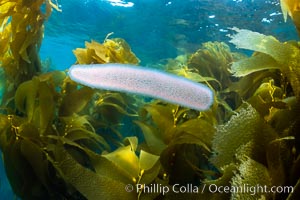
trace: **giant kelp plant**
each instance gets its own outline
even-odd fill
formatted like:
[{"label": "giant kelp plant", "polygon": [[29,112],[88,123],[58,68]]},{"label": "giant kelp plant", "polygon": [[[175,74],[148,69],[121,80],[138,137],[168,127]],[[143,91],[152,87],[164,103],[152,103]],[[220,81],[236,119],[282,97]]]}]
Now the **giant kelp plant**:
[{"label": "giant kelp plant", "polygon": [[[192,55],[181,55],[174,59],[170,59],[165,67],[167,71],[208,85],[216,93],[212,107],[206,111],[197,111],[159,101],[145,102],[139,97],[116,92],[96,90],[78,84],[70,80],[65,72],[55,71],[46,73],[42,72],[38,53],[43,31],[43,23],[50,14],[52,8],[59,10],[58,6],[49,0],[31,1],[18,0],[12,1],[0,0],[1,37],[0,64],[3,72],[0,77],[5,84],[0,117],[0,146],[8,179],[16,195],[23,199],[213,199],[299,199],[300,195],[300,119],[299,115],[300,107],[300,50],[298,41],[279,42],[276,38],[247,30],[232,29],[238,33],[231,36],[231,42],[238,47],[255,51],[251,57],[232,52],[227,44],[218,42],[207,42]],[[124,40],[119,38],[109,39],[110,33],[102,44],[93,40],[85,43],[85,48],[78,48],[73,51],[77,59],[76,64],[108,63],[110,62],[138,64],[139,60]],[[245,185],[249,187],[264,186],[269,189],[273,186],[292,186],[295,192],[238,191],[234,189]],[[299,27],[297,1],[282,1],[283,10],[291,15],[297,27]],[[147,186],[169,187],[171,192],[165,193],[161,190],[149,192],[143,189]],[[213,192],[209,190],[210,186],[231,188],[226,192]],[[173,193],[172,189],[186,188],[193,185],[190,192]],[[145,185],[137,190],[137,185]],[[141,130],[143,137],[138,134]]]},{"label": "giant kelp plant", "polygon": [[[0,59],[1,65],[4,70],[6,79],[7,79],[4,95],[4,101],[8,101],[13,95],[18,85],[24,81],[29,80],[35,75],[41,71],[41,64],[38,53],[43,35],[43,22],[50,16],[52,8],[60,11],[57,5],[52,3],[51,0],[42,0],[32,1],[14,0],[12,1],[0,0],[0,20],[1,30],[0,34],[1,38],[0,44]],[[43,12],[40,6],[44,7]]]}]

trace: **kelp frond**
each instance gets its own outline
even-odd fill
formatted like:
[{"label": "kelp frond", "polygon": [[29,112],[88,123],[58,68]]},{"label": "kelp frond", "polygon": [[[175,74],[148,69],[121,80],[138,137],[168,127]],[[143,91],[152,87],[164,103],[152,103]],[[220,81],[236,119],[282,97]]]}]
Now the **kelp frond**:
[{"label": "kelp frond", "polygon": [[[24,1],[20,0],[14,0],[12,1],[1,1],[0,4],[0,39],[1,37],[0,46],[0,64],[3,68],[5,72],[5,76],[7,81],[6,90],[4,94],[4,103],[13,96],[13,94],[18,85],[27,80],[29,80],[35,75],[41,71],[41,64],[38,53],[43,35],[43,22],[50,16],[52,7],[58,9],[57,4],[53,4],[50,0]],[[41,11],[44,4],[46,7],[45,12]]]},{"label": "kelp frond", "polygon": [[110,39],[106,38],[103,44],[101,44],[97,42],[92,40],[90,43],[88,42],[85,43],[86,48],[85,49],[81,48],[78,48],[73,51],[77,59],[77,63],[80,64],[103,63],[123,63],[138,64],[139,60],[131,50],[129,45],[128,45],[124,39],[118,38]]},{"label": "kelp frond", "polygon": [[52,2],[52,0],[47,0],[49,1],[45,1],[50,4],[50,6],[56,10],[57,11],[62,12],[62,11],[59,7],[57,0],[55,0],[55,3]]},{"label": "kelp frond", "polygon": [[287,14],[291,17],[297,29],[298,33],[299,36],[300,32],[300,2],[297,0],[280,0],[281,9],[283,14],[284,20],[286,23],[287,19]]},{"label": "kelp frond", "polygon": [[[293,43],[284,42],[286,43],[279,42],[276,38],[272,36],[268,36],[255,32],[243,29],[234,28],[233,30],[237,31],[236,35],[231,36],[231,43],[235,44],[238,48],[242,48],[260,52],[260,54],[256,54],[247,60],[248,61],[240,61],[232,65],[231,71],[238,75],[244,75],[258,71],[266,69],[279,69],[288,79],[293,89],[295,95],[299,100],[300,96],[300,72],[299,68],[300,58],[300,48]],[[244,62],[248,62],[245,66]]]}]

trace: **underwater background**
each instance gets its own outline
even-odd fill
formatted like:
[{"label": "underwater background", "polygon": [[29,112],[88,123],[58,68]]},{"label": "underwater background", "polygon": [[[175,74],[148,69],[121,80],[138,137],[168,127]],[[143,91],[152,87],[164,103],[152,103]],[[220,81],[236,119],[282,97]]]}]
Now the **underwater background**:
[{"label": "underwater background", "polygon": [[[298,132],[300,125],[299,111],[300,71],[299,35],[299,1],[258,0],[56,0],[25,1],[21,0],[0,0],[1,49],[0,66],[1,90],[0,145],[3,152],[3,161],[0,165],[0,199],[96,199],[97,195],[104,199],[243,199],[298,199],[300,190],[299,172],[300,166],[299,148],[300,137]],[[73,64],[107,63],[105,62],[128,63],[167,71],[206,84],[214,91],[215,99],[210,110],[201,112],[148,98],[114,92],[99,92],[83,86],[79,86],[68,78],[66,71]],[[119,196],[109,195],[129,184],[159,184],[166,186],[192,184],[201,188],[203,184],[230,185],[238,184],[294,185],[295,195],[283,194],[261,194],[246,196],[237,194],[205,195],[186,194],[181,196],[138,193],[126,193]],[[104,181],[92,180],[103,185],[86,189],[84,183],[91,180],[94,174],[101,176]],[[66,173],[72,168],[85,175],[80,186],[73,177],[76,173]],[[284,14],[285,10],[289,16],[285,22]],[[256,174],[258,181],[248,174]],[[249,167],[258,170],[246,172]],[[292,66],[290,71],[282,66]],[[267,40],[260,46],[258,41]],[[92,194],[98,187],[100,192]],[[281,4],[288,5],[283,10]],[[241,138],[240,142],[233,138]],[[18,34],[27,36],[22,38]]]},{"label": "underwater background", "polygon": [[162,59],[173,58],[183,53],[196,51],[203,42],[212,41],[221,41],[225,42],[230,39],[226,35],[233,32],[228,29],[234,27],[247,29],[270,35],[274,35],[280,40],[288,40],[297,39],[297,34],[291,20],[285,23],[281,13],[279,1],[239,0],[229,0],[213,1],[207,0],[167,1],[163,0],[131,1],[115,1],[95,0],[81,1],[77,0],[67,1],[60,0],[59,3],[63,12],[53,12],[49,19],[45,24],[45,34],[40,53],[43,60],[50,57],[52,62],[56,69],[65,69],[75,62],[75,58],[72,52],[73,48],[84,47],[84,41],[89,41],[92,39],[98,41],[103,41],[107,34],[113,32],[112,37],[120,37],[126,40],[141,61],[141,65],[148,65],[157,63]]}]

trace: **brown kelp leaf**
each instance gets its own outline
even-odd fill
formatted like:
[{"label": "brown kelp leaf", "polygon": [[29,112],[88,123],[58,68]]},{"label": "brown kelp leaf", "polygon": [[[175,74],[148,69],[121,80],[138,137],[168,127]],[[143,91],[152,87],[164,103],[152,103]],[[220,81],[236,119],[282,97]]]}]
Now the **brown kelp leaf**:
[{"label": "brown kelp leaf", "polygon": [[144,170],[148,170],[152,168],[156,163],[159,159],[159,156],[154,155],[142,150],[141,150],[139,158],[139,163],[140,169]]},{"label": "brown kelp leaf", "polygon": [[191,119],[183,123],[176,127],[176,130],[174,134],[174,139],[173,143],[189,143],[202,144],[206,146],[207,150],[211,147],[211,143],[215,132],[216,130],[213,125],[202,119],[197,118],[195,119]]},{"label": "brown kelp leaf", "polygon": [[18,128],[18,134],[27,139],[32,141],[39,142],[40,142],[40,134],[39,129],[34,125],[36,124],[30,123],[24,122],[26,123],[22,123]]},{"label": "brown kelp leaf", "polygon": [[265,102],[260,96],[254,96],[250,98],[247,102],[251,104],[251,106],[257,110],[263,118],[264,117],[268,117],[269,114],[271,110],[271,108],[274,108],[275,102],[274,103],[270,102],[272,103]]},{"label": "brown kelp leaf", "polygon": [[109,146],[103,137],[94,132],[81,128],[77,127],[78,128],[72,128],[65,132],[65,137],[72,141],[77,142],[81,140],[86,140],[92,142],[92,143],[95,142],[95,146],[96,146],[100,149],[101,149],[99,145],[103,146],[103,149],[108,150],[111,148]]},{"label": "brown kelp leaf", "polygon": [[237,114],[232,116],[230,120],[224,125],[219,125],[216,133],[212,142],[212,147],[216,154],[210,159],[213,164],[219,168],[230,163],[234,161],[235,156],[238,152],[237,151],[241,146],[247,144],[250,140],[254,140],[253,145],[249,150],[248,155],[254,155],[251,158],[259,162],[264,163],[266,162],[265,154],[268,143],[277,137],[276,133],[274,132],[272,128],[268,126],[260,116],[258,112],[249,104],[244,104],[245,108],[241,108]]},{"label": "brown kelp leaf", "polygon": [[0,6],[0,10],[3,15],[6,15],[11,12],[11,11],[17,3],[18,2],[5,1],[1,1]]},{"label": "brown kelp leaf", "polygon": [[299,2],[296,0],[280,0],[281,9],[283,14],[284,19],[286,22],[287,18],[287,14],[289,14],[290,17],[293,17],[293,12],[298,10],[298,6]]},{"label": "brown kelp leaf", "polygon": [[212,77],[207,77],[203,76],[200,74],[196,72],[191,69],[190,70],[187,66],[179,65],[178,66],[174,66],[168,67],[168,71],[177,75],[182,76],[196,82],[208,83],[209,82],[216,82],[219,86],[219,88],[221,88],[221,84],[216,78]]},{"label": "brown kelp leaf", "polygon": [[132,116],[133,117],[138,115],[134,113],[130,113],[123,107],[121,107],[123,106],[116,103],[106,102],[100,102],[102,103],[97,104],[99,103],[96,104],[100,107],[106,107],[104,106],[111,107],[112,107],[116,109],[116,111],[117,111],[122,114],[129,116]]},{"label": "brown kelp leaf", "polygon": [[271,79],[267,82],[263,82],[257,90],[255,91],[254,96],[257,95],[258,95],[264,100],[267,102],[273,102],[277,100],[281,100],[283,97],[283,92],[281,87],[276,86],[273,79]]},{"label": "brown kelp leaf", "polygon": [[[95,157],[93,156],[97,155],[94,150],[95,149],[90,149],[89,147],[82,145],[69,139],[68,138],[54,135],[46,135],[45,138],[53,140],[59,143],[64,143],[64,145],[68,145],[70,148],[71,149],[75,149],[76,154],[77,153],[79,152],[79,155],[82,156]],[[50,145],[50,147],[55,149],[57,145],[53,147],[53,146]]]},{"label": "brown kelp leaf", "polygon": [[269,113],[274,109],[276,108],[280,109],[284,109],[288,108],[286,103],[282,101],[282,99],[284,95],[282,88],[276,86],[273,79],[272,79],[267,82],[262,83],[258,89],[255,92],[252,97],[251,97],[246,101],[249,103],[264,117],[268,117]]},{"label": "brown kelp leaf", "polygon": [[224,92],[229,92],[233,91],[238,93],[242,99],[246,100],[253,96],[253,95],[257,89],[261,85],[263,81],[272,78],[278,78],[278,75],[268,70],[264,71],[258,72],[255,72],[241,78],[236,82],[234,82],[231,84],[229,86]]},{"label": "brown kelp leaf", "polygon": [[91,63],[91,58],[88,57],[89,54],[87,53],[87,49],[77,48],[74,51],[73,49],[73,54],[74,54],[79,65],[80,64],[84,64]]},{"label": "brown kelp leaf", "polygon": [[98,155],[93,157],[92,156],[91,160],[93,167],[96,173],[101,176],[105,176],[110,178],[116,181],[122,182],[122,183],[126,184],[130,183],[134,183],[133,179],[128,177],[128,173],[113,162],[102,156]]},{"label": "brown kelp leaf", "polygon": [[36,98],[38,93],[39,81],[37,78],[35,78],[31,80],[23,83],[18,87],[15,96],[15,104],[18,110],[27,114],[28,120],[31,121],[33,117],[35,106],[36,108]]},{"label": "brown kelp leaf", "polygon": [[156,129],[155,129],[151,126],[147,124],[140,121],[134,121],[134,123],[135,123],[140,127],[142,131],[147,145],[151,151],[151,153],[153,153],[156,155],[160,155],[161,151],[162,152],[164,148],[165,149],[167,145],[162,141],[162,139],[157,136],[158,134]]},{"label": "brown kelp leaf", "polygon": [[84,115],[80,115],[74,114],[73,115],[65,117],[60,117],[60,120],[64,123],[65,127],[65,130],[63,131],[68,132],[70,130],[81,128],[94,132],[95,132],[94,128],[88,120],[88,116]]},{"label": "brown kelp leaf", "polygon": [[217,189],[217,187],[221,188],[222,187],[230,187],[231,183],[231,180],[234,174],[234,173],[237,169],[237,165],[233,163],[228,164],[230,165],[226,165],[222,167],[221,166],[220,173],[223,175],[218,178],[219,179],[211,180],[204,180],[203,182],[204,184],[200,186],[201,190],[202,190],[204,186],[203,194],[201,194],[201,196],[202,198],[202,195],[206,197],[203,199],[221,200],[226,199],[230,199],[230,197],[231,193],[227,193],[223,192],[222,193],[216,192],[218,193],[213,193],[207,188],[211,188],[213,190]]},{"label": "brown kelp leaf", "polygon": [[138,138],[134,136],[130,137],[126,137],[123,141],[124,145],[128,146],[126,145],[129,145],[130,146],[132,151],[135,152],[137,150],[138,144]]},{"label": "brown kelp leaf", "polygon": [[268,146],[267,151],[267,159],[269,172],[272,178],[272,185],[280,186],[282,185],[286,185],[291,170],[291,166],[293,166],[294,160],[294,156],[292,152],[292,146],[293,148],[295,142],[295,138],[293,137],[284,137],[286,138],[281,138],[271,141]]},{"label": "brown kelp leaf", "polygon": [[52,8],[60,12],[62,12],[61,8],[60,10],[57,0],[54,4],[52,1],[53,0],[47,0],[46,2],[47,6]]},{"label": "brown kelp leaf", "polygon": [[67,76],[66,77],[66,73],[65,71],[61,71],[55,70],[50,72],[44,73],[38,76],[38,77],[41,82],[45,81],[43,82],[47,82],[49,83],[55,87],[61,87],[62,83],[63,85],[64,80]]},{"label": "brown kelp leaf", "polygon": [[105,91],[100,92],[96,93],[97,97],[96,95],[95,107],[93,111],[93,115],[99,117],[95,120],[104,122],[108,125],[115,124],[119,124],[122,118],[126,116],[130,116],[132,117],[137,116],[137,112],[136,111],[137,107],[135,104],[137,99],[129,97],[128,95],[115,92]]},{"label": "brown kelp leaf", "polygon": [[[109,146],[102,136],[97,134],[94,129],[93,127],[87,119],[87,116],[79,116],[74,114],[74,115],[66,117],[62,117],[60,118],[60,122],[62,126],[62,128],[60,131],[63,137],[55,136],[48,136],[48,137],[54,138],[60,141],[61,140],[66,143],[70,145],[80,149],[84,151],[88,154],[93,154],[92,152],[93,150],[97,151],[108,150],[111,148]],[[83,146],[87,147],[86,149],[78,144],[84,144]]]},{"label": "brown kelp leaf", "polygon": [[230,72],[233,73],[234,76],[239,77],[245,76],[251,73],[263,70],[270,69],[280,69],[281,66],[270,56],[266,54],[261,53],[257,53],[255,54],[249,58],[246,58],[235,62],[231,65]]},{"label": "brown kelp leaf", "polygon": [[142,151],[141,152],[139,160],[139,169],[140,169],[138,177],[129,177],[128,175],[128,171],[126,171],[126,169],[116,162],[106,158],[105,155],[100,157],[100,158],[93,159],[93,166],[94,166],[97,173],[97,174],[101,175],[106,176],[115,180],[117,180],[127,184],[130,183],[134,184],[136,183],[143,184],[147,184],[153,181],[157,176],[159,172],[160,166],[158,163],[159,157],[149,153]]},{"label": "brown kelp leaf", "polygon": [[45,187],[48,187],[49,182],[47,175],[48,168],[46,168],[45,163],[47,161],[43,151],[41,147],[30,141],[30,140],[25,139],[23,140],[22,140],[20,149],[21,153],[26,159],[30,164],[36,176],[41,182]]},{"label": "brown kelp leaf", "polygon": [[127,177],[132,179],[138,177],[139,173],[139,162],[138,158],[133,150],[132,150],[130,144],[129,146],[121,147],[120,147],[116,150],[110,153],[103,155],[103,157],[104,157],[111,161],[118,166],[126,171],[128,175],[129,176]]},{"label": "brown kelp leaf", "polygon": [[12,140],[9,148],[5,149],[3,153],[4,157],[3,158],[5,166],[7,176],[13,189],[14,193],[20,197],[20,198],[37,199],[47,194],[47,192],[38,179],[36,175],[31,166],[25,157],[21,154],[21,148],[23,140],[19,139],[17,140]]},{"label": "brown kelp leaf", "polygon": [[73,52],[77,59],[78,64],[104,63],[123,63],[138,64],[139,60],[131,50],[129,45],[127,44],[125,40],[118,38],[112,39],[108,39],[106,38],[103,44],[97,42],[93,40],[89,43],[90,42],[85,42],[86,49],[78,48],[72,51]]},{"label": "brown kelp leaf", "polygon": [[69,183],[81,193],[85,198],[90,199],[125,199],[132,200],[136,199],[136,192],[128,192],[124,189],[126,185],[124,183],[117,181],[105,176],[101,176],[91,170],[84,167],[77,163],[75,159],[61,146],[57,148],[56,155],[58,159],[58,163],[57,166],[60,170],[61,175],[65,181]]},{"label": "brown kelp leaf", "polygon": [[299,50],[292,45],[286,43],[282,43],[278,41],[275,37],[271,36],[269,36],[248,30],[244,29],[233,28],[233,30],[237,32],[237,34],[230,36],[231,38],[230,42],[236,45],[237,48],[240,48],[247,49],[267,54],[280,63],[284,63],[288,61],[287,59],[291,57],[292,56],[294,57],[295,55]]},{"label": "brown kelp leaf", "polygon": [[175,126],[175,123],[173,113],[176,107],[171,105],[163,106],[165,105],[154,104],[150,104],[143,107],[143,109],[144,109],[150,114],[152,119],[154,123],[157,127],[160,133],[164,133],[160,136],[166,144],[169,143],[170,140],[172,136],[168,134]]},{"label": "brown kelp leaf", "polygon": [[293,125],[295,122],[295,118],[296,120],[299,116],[299,112],[300,106],[296,98],[294,97],[291,97],[283,99],[283,102],[287,105],[288,109],[273,109],[270,113],[268,120],[268,121],[272,126],[276,130],[280,133],[282,133],[287,132],[284,130],[290,129]]},{"label": "brown kelp leaf", "polygon": [[38,40],[39,42],[40,36],[41,38],[40,33],[39,35],[37,31],[32,31],[33,35],[32,36],[28,36],[28,35],[25,37],[23,43],[22,41],[22,45],[19,50],[19,53],[22,59],[28,63],[31,63],[30,57],[31,55],[27,52],[29,48],[29,46],[34,45]]},{"label": "brown kelp leaf", "polygon": [[285,23],[287,19],[287,13],[291,17],[297,29],[298,33],[299,36],[300,32],[300,2],[297,0],[280,0],[281,9],[283,14],[284,19]]},{"label": "brown kelp leaf", "polygon": [[[210,123],[203,119],[198,117],[199,113],[195,113],[191,112],[187,109],[179,109],[178,107],[170,105],[163,105],[152,103],[144,106],[140,116],[146,121],[135,121],[135,123],[139,125],[143,132],[145,138],[146,144],[150,147],[149,151],[157,155],[166,148],[166,144],[170,145],[187,143],[192,144],[197,144],[202,146],[208,151],[210,151],[211,143],[212,138],[215,131],[214,127]],[[152,118],[149,120],[150,116]]]},{"label": "brown kelp leaf", "polygon": [[98,61],[97,63],[107,63],[109,60],[107,53],[108,55],[108,49],[103,45],[93,40],[89,43],[90,42],[85,42],[85,44],[86,48],[94,51],[94,55],[91,54],[93,59],[94,59]]},{"label": "brown kelp leaf", "polygon": [[160,157],[160,161],[164,169],[169,176],[169,184],[182,184],[184,185],[188,183],[199,184],[203,179],[207,178],[206,171],[212,168],[207,158],[209,154],[201,145],[184,143],[182,144],[169,145],[161,154]]},{"label": "brown kelp leaf", "polygon": [[109,50],[107,53],[109,58],[109,62],[116,63],[123,63],[138,64],[140,61],[136,56],[131,50],[130,46],[128,44],[124,39],[118,38],[115,38],[111,39],[106,39],[103,45],[109,49]]},{"label": "brown kelp leaf", "polygon": [[[25,159],[21,156],[20,151],[21,140],[12,143],[7,149],[3,149],[3,156],[4,166],[6,171],[6,175],[14,192],[15,193],[20,196],[24,196],[21,188],[23,188],[26,177],[26,174],[24,178],[23,175],[23,170],[27,168],[24,167],[26,167],[25,163],[26,163]],[[31,171],[29,171],[28,175],[29,175]]]},{"label": "brown kelp leaf", "polygon": [[[1,36],[0,52],[3,51],[1,54],[1,62],[5,72],[9,84],[13,84],[13,88],[17,88],[22,82],[32,79],[33,76],[40,72],[41,68],[41,63],[38,54],[38,50],[40,47],[41,40],[43,36],[43,23],[51,13],[51,8],[54,4],[50,6],[49,0],[37,0],[35,1],[12,1],[14,2],[6,1],[1,1],[0,10],[1,15],[0,18],[1,29],[0,38]],[[13,96],[10,94],[6,94],[8,99]]]},{"label": "brown kelp leaf", "polygon": [[87,104],[91,99],[92,95],[94,94],[94,90],[88,87],[83,87],[78,90],[76,90],[66,94],[63,98],[62,102],[59,109],[59,115],[62,116],[69,116],[75,113],[77,113],[81,111]]},{"label": "brown kelp leaf", "polygon": [[[9,24],[9,20],[8,18],[2,19],[0,17],[0,28],[2,31],[0,33],[1,38],[0,45],[0,60],[3,61],[3,57],[4,59],[6,55],[9,48],[9,44],[11,29],[11,25]],[[0,11],[1,14],[3,12],[1,11]],[[6,27],[5,29],[3,28]],[[2,8],[1,6],[0,8]],[[10,9],[12,9],[11,7]]]},{"label": "brown kelp leaf", "polygon": [[298,64],[300,57],[300,49],[291,43],[283,43],[279,42],[276,38],[272,36],[268,36],[255,32],[249,31],[249,30],[233,28],[233,30],[237,31],[237,34],[232,36],[230,42],[234,44],[239,48],[242,48],[264,53],[272,57],[279,64],[281,72],[287,77],[293,89],[295,95],[299,100],[300,96],[300,72]]},{"label": "brown kelp leaf", "polygon": [[54,117],[55,107],[55,103],[54,98],[55,92],[53,86],[52,87],[50,86],[45,82],[41,82],[39,85],[38,91],[39,97],[39,105],[38,110],[40,111],[36,114],[39,115],[34,117],[39,118],[39,126],[41,134],[43,134],[47,129],[49,127],[52,125],[52,121]]},{"label": "brown kelp leaf", "polygon": [[22,83],[17,90],[15,96],[15,104],[19,111],[23,112],[27,114],[28,120],[33,122],[40,128],[42,133],[52,124],[52,120],[54,116],[55,102],[55,98],[57,94],[54,88],[54,84],[53,80],[51,76],[45,76],[41,77],[34,77],[32,80]]},{"label": "brown kelp leaf", "polygon": [[156,162],[154,166],[153,166],[147,170],[141,170],[139,179],[138,183],[141,184],[147,184],[145,185],[153,183],[157,178],[157,177],[159,174],[161,170],[161,167],[160,162]]},{"label": "brown kelp leaf", "polygon": [[[216,79],[219,83],[222,83],[222,87],[226,88],[231,81],[230,78],[230,74],[228,70],[228,66],[234,59],[233,54],[232,54],[228,45],[222,42],[208,42],[202,44],[202,48],[201,48],[190,57],[188,61],[188,68],[194,70],[202,76],[205,77],[212,77]],[[218,89],[219,84],[214,87],[214,89]]]},{"label": "brown kelp leaf", "polygon": [[[25,24],[21,24],[21,25],[17,23],[13,23],[16,21],[24,21],[24,17],[22,13],[19,13],[15,15],[13,21],[11,22],[12,24],[12,32],[15,32],[16,35],[15,36],[12,40],[11,43],[11,50],[13,55],[16,60],[23,59],[19,53],[19,49],[20,50],[22,46],[22,42],[25,41],[26,37],[26,34],[20,30],[17,30],[17,25],[21,26],[20,27],[20,28],[24,28],[22,26],[26,25]],[[24,61],[28,62],[28,60],[26,60]],[[29,57],[27,56],[26,56],[27,58]]]},{"label": "brown kelp leaf", "polygon": [[[271,178],[268,172],[268,169],[263,165],[250,158],[244,157],[245,158],[241,158],[241,163],[238,167],[238,169],[231,181],[231,185],[235,188],[241,188],[241,186],[247,185],[248,189],[251,187],[253,188],[258,186],[265,187],[269,189],[272,185]],[[274,195],[274,193],[270,192],[271,193],[265,192],[265,193],[258,189],[254,191],[253,190],[237,192],[232,192],[231,195],[231,199],[243,199],[256,200],[263,197],[264,196],[266,200],[267,199],[273,199]]]}]

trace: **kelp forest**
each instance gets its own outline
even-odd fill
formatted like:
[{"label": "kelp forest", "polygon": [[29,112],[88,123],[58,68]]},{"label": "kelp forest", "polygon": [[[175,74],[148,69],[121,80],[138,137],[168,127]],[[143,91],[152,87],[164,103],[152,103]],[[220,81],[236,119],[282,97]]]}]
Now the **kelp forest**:
[{"label": "kelp forest", "polygon": [[[140,96],[117,92],[89,88],[72,81],[68,76],[68,71],[44,71],[45,67],[39,56],[39,51],[43,38],[44,22],[51,16],[51,12],[62,12],[56,3],[49,0],[0,0],[0,80],[1,98],[0,121],[0,145],[3,163],[10,184],[17,198],[26,199],[149,199],[211,199],[215,200],[234,199],[280,199],[295,200],[300,199],[300,46],[299,41],[280,41],[274,37],[249,30],[232,28],[235,34],[230,35],[230,41],[236,48],[230,48],[227,43],[211,41],[205,43],[195,52],[168,59],[163,65],[163,70],[206,85],[214,92],[214,103],[207,111],[198,111],[154,99],[150,101]],[[117,63],[138,65],[140,60],[125,40],[109,34],[103,41],[85,41],[85,48],[76,48],[73,52],[77,60],[74,64]],[[281,8],[286,20],[292,20],[300,34],[300,2],[296,0],[281,0]],[[291,185],[289,192],[272,192],[260,191],[236,192],[231,189],[245,186],[250,187],[263,186],[268,189],[274,186],[284,188]],[[251,56],[239,53],[239,48],[254,51]],[[229,192],[219,192],[216,188],[230,188]],[[158,186],[154,192],[148,188]]]}]

